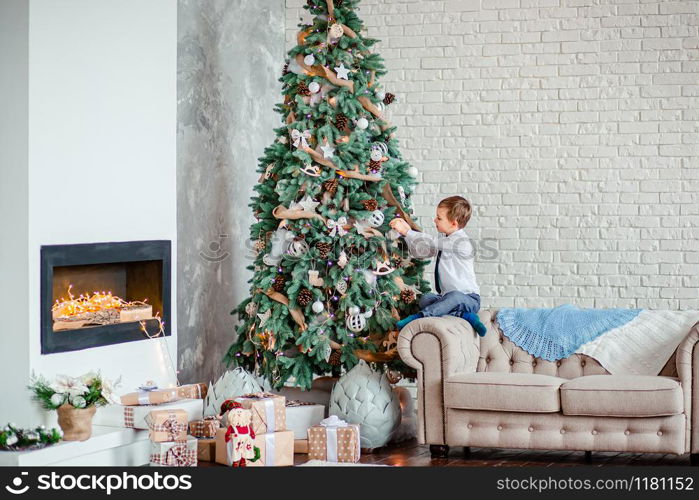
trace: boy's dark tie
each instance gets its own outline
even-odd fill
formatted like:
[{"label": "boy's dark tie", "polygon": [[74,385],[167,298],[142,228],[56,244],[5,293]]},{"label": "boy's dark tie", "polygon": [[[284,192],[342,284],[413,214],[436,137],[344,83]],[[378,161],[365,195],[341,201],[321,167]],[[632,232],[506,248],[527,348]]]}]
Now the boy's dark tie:
[{"label": "boy's dark tie", "polygon": [[441,289],[439,275],[439,265],[442,253],[441,249],[437,254],[435,268],[435,287],[438,294],[441,294]]}]

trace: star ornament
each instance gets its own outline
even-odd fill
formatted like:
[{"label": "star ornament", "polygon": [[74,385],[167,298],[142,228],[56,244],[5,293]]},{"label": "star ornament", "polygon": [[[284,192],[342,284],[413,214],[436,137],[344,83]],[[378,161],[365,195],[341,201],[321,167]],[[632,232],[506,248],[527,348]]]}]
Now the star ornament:
[{"label": "star ornament", "polygon": [[263,313],[258,313],[257,316],[260,320],[260,327],[263,327],[268,320],[270,319],[272,311],[270,309]]},{"label": "star ornament", "polygon": [[332,145],[332,144],[328,143],[320,148],[323,152],[323,157],[327,159],[328,158],[332,158],[334,155],[335,149]]},{"label": "star ornament", "polygon": [[344,63],[341,63],[339,67],[334,68],[336,72],[339,79],[349,80],[349,69],[344,67]]},{"label": "star ornament", "polygon": [[317,207],[320,203],[316,201],[314,201],[311,197],[307,195],[297,204],[301,207],[306,211],[315,212]]}]

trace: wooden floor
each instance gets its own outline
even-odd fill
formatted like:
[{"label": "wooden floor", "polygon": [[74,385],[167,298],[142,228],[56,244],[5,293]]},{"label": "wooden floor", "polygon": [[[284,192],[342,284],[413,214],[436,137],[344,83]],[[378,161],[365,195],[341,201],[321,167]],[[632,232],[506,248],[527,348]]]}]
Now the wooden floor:
[{"label": "wooden floor", "polygon": [[[451,448],[447,459],[431,459],[429,447],[418,445],[415,440],[376,450],[371,454],[363,454],[360,463],[400,466],[476,467],[578,467],[625,466],[629,465],[640,466],[653,466],[690,465],[689,455],[620,453],[612,452],[593,452],[591,462],[586,462],[584,451],[542,451],[481,448],[471,448],[468,459],[464,457],[462,447]],[[306,462],[306,455],[295,455],[295,464]]]},{"label": "wooden floor", "polygon": [[[413,440],[375,450],[373,454],[363,453],[359,463],[397,466],[476,467],[573,467],[632,466],[655,466],[690,465],[689,454],[679,456],[672,454],[647,454],[604,452],[593,452],[591,462],[585,462],[585,452],[514,450],[483,448],[471,448],[469,457],[464,459],[462,447],[451,448],[448,459],[432,459],[428,447],[419,445]],[[295,454],[294,459],[295,466],[308,462],[308,456],[304,454]],[[216,464],[209,462],[200,462],[199,466],[216,466]]]}]

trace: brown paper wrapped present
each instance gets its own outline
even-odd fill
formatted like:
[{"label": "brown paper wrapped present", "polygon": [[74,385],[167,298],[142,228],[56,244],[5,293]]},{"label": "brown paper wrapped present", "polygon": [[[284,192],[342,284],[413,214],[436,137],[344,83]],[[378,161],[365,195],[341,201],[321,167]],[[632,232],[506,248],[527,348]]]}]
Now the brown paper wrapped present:
[{"label": "brown paper wrapped present", "polygon": [[207,394],[208,388],[206,384],[202,383],[195,384],[190,384],[181,386],[177,388],[177,393],[180,398],[195,399],[205,399]]},{"label": "brown paper wrapped present", "polygon": [[199,461],[204,461],[211,462],[215,461],[216,439],[214,438],[202,438],[197,440],[197,457]]},{"label": "brown paper wrapped present", "polygon": [[308,431],[308,455],[309,460],[321,460],[331,462],[358,462],[360,458],[360,437],[359,426],[348,424],[335,416],[331,416],[321,422],[321,424],[310,427]]},{"label": "brown paper wrapped present", "polygon": [[226,428],[219,428],[216,433],[215,440],[215,462],[224,465],[229,465],[227,461],[227,445],[225,440]]},{"label": "brown paper wrapped present", "polygon": [[214,438],[217,430],[221,427],[221,417],[217,416],[210,416],[203,419],[204,420],[189,421],[189,434],[198,438]]},{"label": "brown paper wrapped present", "polygon": [[207,388],[206,384],[201,383],[197,384],[191,384],[173,388],[147,390],[143,390],[126,394],[121,396],[121,404],[126,406],[147,405],[153,405],[166,403],[176,401],[180,399],[205,399],[207,392]]},{"label": "brown paper wrapped present", "polygon": [[168,389],[158,389],[145,391],[145,390],[126,394],[121,396],[121,404],[127,406],[150,405],[156,405],[173,402],[181,399],[176,388],[170,388]]},{"label": "brown paper wrapped present", "polygon": [[[260,458],[254,462],[247,460],[246,467],[262,466],[289,466],[293,465],[294,446],[294,436],[293,431],[282,431],[280,432],[257,435],[254,440],[254,446],[260,449]],[[215,442],[215,461],[220,464],[229,465],[228,454],[228,445],[225,440],[226,429],[222,428],[217,430]]]},{"label": "brown paper wrapped present", "polygon": [[157,410],[151,411],[147,417],[147,421],[149,428],[149,439],[154,442],[182,441],[187,439],[187,421],[188,415],[185,410],[177,409],[172,409],[168,410]]},{"label": "brown paper wrapped present", "polygon": [[149,460],[151,466],[184,467],[193,467],[197,466],[197,446],[196,439],[192,437],[187,437],[186,441],[152,442]]},{"label": "brown paper wrapped present", "polygon": [[294,453],[297,454],[308,454],[308,439],[295,439],[294,444]]},{"label": "brown paper wrapped present", "polygon": [[256,461],[247,463],[248,467],[267,466],[292,466],[294,461],[294,435],[293,431],[282,431],[278,432],[256,435],[253,445],[260,449],[260,458]]},{"label": "brown paper wrapped present", "polygon": [[263,392],[236,397],[235,401],[241,404],[243,408],[252,410],[252,424],[253,430],[256,435],[286,430],[286,416],[285,397]]}]

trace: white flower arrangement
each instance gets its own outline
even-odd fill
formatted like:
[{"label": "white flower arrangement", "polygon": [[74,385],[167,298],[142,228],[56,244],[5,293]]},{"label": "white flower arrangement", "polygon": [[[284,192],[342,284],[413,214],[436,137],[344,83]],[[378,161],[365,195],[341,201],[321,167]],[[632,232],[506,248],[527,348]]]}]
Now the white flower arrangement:
[{"label": "white flower arrangement", "polygon": [[28,388],[34,393],[34,397],[45,409],[54,410],[64,404],[68,404],[79,409],[110,404],[120,404],[120,398],[116,393],[115,388],[120,384],[120,378],[115,381],[106,380],[97,372],[92,371],[78,377],[72,377],[65,375],[57,375],[54,381],[50,382],[40,376],[33,375]]}]

